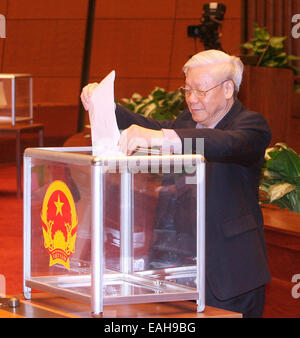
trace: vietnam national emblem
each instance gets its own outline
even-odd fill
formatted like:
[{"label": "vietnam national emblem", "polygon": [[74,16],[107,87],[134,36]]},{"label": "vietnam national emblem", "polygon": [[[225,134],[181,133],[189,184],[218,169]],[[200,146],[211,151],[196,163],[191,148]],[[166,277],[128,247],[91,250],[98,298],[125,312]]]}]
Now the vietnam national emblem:
[{"label": "vietnam national emblem", "polygon": [[70,270],[69,258],[75,251],[76,234],[78,221],[73,197],[67,185],[61,181],[57,180],[49,185],[44,198],[41,215],[43,235],[44,239],[44,245],[50,256],[49,266],[52,266],[56,264],[60,264]]}]

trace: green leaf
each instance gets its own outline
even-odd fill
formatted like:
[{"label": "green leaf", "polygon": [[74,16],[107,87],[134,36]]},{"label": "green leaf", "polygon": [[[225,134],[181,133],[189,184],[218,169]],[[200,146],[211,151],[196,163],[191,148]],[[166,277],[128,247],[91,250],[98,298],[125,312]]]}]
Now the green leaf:
[{"label": "green leaf", "polygon": [[270,42],[269,40],[271,46],[276,49],[282,49],[283,47],[283,41],[287,39],[286,38],[285,36],[283,37],[274,37],[270,38]]},{"label": "green leaf", "polygon": [[294,75],[298,75],[296,74],[300,73],[300,68],[298,67],[296,67],[292,65],[290,65],[289,68],[293,71]]},{"label": "green leaf", "polygon": [[132,104],[126,104],[125,107],[126,108],[132,111],[134,111],[135,106]]},{"label": "green leaf", "polygon": [[278,67],[278,65],[279,65],[277,61],[273,60],[269,60],[269,61],[263,63],[264,66],[274,68]]},{"label": "green leaf", "polygon": [[293,209],[291,205],[288,200],[287,201],[285,197],[282,198],[271,203],[271,204],[281,207],[279,208],[283,210],[285,209],[289,209],[287,210],[293,211]]},{"label": "green leaf", "polygon": [[283,150],[277,154],[277,156],[269,160],[266,165],[267,169],[271,170],[272,171],[276,171],[286,178],[296,178],[298,175],[297,163],[294,162],[292,156],[288,151],[284,150]]},{"label": "green leaf", "polygon": [[287,209],[294,212],[300,213],[300,157],[293,149],[288,147],[285,143],[276,143],[274,147],[268,148],[265,153],[265,161],[261,173],[260,185],[259,187],[261,192],[260,199],[262,203],[270,203],[280,207],[282,209]]},{"label": "green leaf", "polygon": [[287,54],[284,52],[282,52],[280,53],[275,56],[276,60],[280,60],[278,59],[283,60],[287,60]]},{"label": "green leaf", "polygon": [[256,47],[264,50],[265,49],[267,48],[268,44],[266,41],[257,41],[255,44]]},{"label": "green leaf", "polygon": [[300,57],[293,55],[289,55],[288,54],[287,59],[292,61],[296,61],[300,60]]},{"label": "green leaf", "polygon": [[295,186],[292,185],[288,183],[278,183],[273,185],[269,188],[268,192],[270,196],[270,201],[273,202],[273,201],[281,198],[285,195],[289,193],[294,190],[295,190]]},{"label": "green leaf", "polygon": [[280,150],[280,148],[287,149],[285,150],[292,149],[288,147],[287,144],[286,144],[282,142],[278,142],[274,145],[276,146],[270,149],[275,150],[276,148],[279,152]]},{"label": "green leaf", "polygon": [[241,45],[241,46],[246,49],[253,49],[253,47],[254,47],[252,43],[248,42],[244,43]]},{"label": "green leaf", "polygon": [[263,178],[268,180],[275,179],[282,179],[283,177],[279,172],[270,170],[269,169],[265,169],[261,172],[263,173]]},{"label": "green leaf", "polygon": [[259,39],[257,40],[268,41],[270,38],[270,36],[268,32],[267,32],[265,28],[261,28],[257,26],[254,31],[254,38]]}]

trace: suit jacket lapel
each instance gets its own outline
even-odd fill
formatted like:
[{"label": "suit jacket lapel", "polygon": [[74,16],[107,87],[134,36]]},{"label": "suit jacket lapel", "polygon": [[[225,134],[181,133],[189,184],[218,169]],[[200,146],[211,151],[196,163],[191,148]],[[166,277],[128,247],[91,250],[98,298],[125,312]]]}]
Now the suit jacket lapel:
[{"label": "suit jacket lapel", "polygon": [[229,111],[218,123],[215,127],[217,129],[225,130],[229,126],[231,122],[235,117],[240,112],[243,107],[243,106],[239,100],[237,98]]}]

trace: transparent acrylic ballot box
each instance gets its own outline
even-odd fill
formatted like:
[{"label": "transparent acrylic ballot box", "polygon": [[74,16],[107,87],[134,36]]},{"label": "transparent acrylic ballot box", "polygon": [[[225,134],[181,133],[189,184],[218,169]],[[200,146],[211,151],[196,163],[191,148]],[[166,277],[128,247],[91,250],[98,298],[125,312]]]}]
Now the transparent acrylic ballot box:
[{"label": "transparent acrylic ballot box", "polygon": [[16,122],[27,121],[31,121],[33,118],[33,80],[31,74],[12,74],[0,73],[0,123],[10,123],[14,126]]},{"label": "transparent acrylic ballot box", "polygon": [[32,289],[44,291],[91,304],[91,312],[94,316],[102,315],[104,305],[193,300],[197,300],[197,311],[203,311],[205,306],[205,163],[202,155],[141,155],[110,157],[96,157],[91,155],[91,148],[87,147],[74,148],[30,148],[25,151],[24,160],[24,297],[30,299]]}]

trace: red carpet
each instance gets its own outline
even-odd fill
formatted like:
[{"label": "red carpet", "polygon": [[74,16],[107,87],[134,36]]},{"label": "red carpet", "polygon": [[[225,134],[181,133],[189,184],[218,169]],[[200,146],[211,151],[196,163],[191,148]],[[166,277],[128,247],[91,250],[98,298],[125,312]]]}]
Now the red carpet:
[{"label": "red carpet", "polygon": [[22,284],[23,264],[22,260],[23,240],[23,201],[16,198],[16,168],[14,165],[2,164],[0,166],[0,274],[4,276],[6,281],[6,294],[13,295],[22,293]]}]

